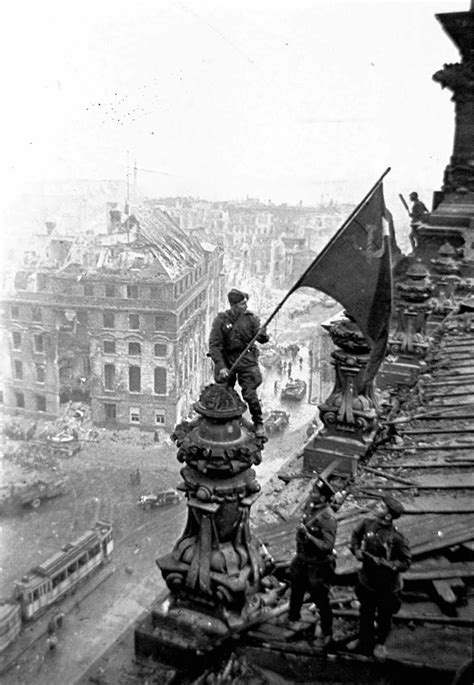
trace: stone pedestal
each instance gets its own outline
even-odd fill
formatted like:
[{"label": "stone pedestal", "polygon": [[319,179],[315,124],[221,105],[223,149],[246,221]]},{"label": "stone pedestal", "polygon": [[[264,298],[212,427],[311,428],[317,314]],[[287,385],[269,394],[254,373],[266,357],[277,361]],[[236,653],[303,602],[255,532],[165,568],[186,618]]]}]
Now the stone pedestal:
[{"label": "stone pedestal", "polygon": [[456,308],[455,292],[461,282],[460,273],[460,268],[458,263],[456,251],[450,243],[446,242],[440,248],[439,253],[437,258],[431,260],[432,268],[431,276],[434,287],[434,291],[433,296],[430,302],[431,306],[431,311],[428,324],[437,325]]},{"label": "stone pedestal", "polygon": [[377,386],[382,387],[398,385],[414,385],[420,372],[425,366],[424,359],[427,354],[430,343],[426,330],[428,314],[431,310],[430,298],[434,289],[427,270],[420,260],[416,260],[408,269],[403,280],[398,283],[396,287],[397,296],[396,303],[397,322],[395,331],[389,335],[388,348],[388,357],[383,363],[377,378]]},{"label": "stone pedestal", "polygon": [[324,427],[304,450],[304,470],[320,472],[335,459],[340,459],[337,472],[355,474],[358,460],[365,454],[377,427],[378,407],[372,382],[368,383],[363,378],[369,357],[370,349],[358,327],[353,320],[347,318],[325,327],[334,342],[339,348],[332,353],[332,363],[335,369],[335,381],[333,389],[328,398],[318,407]]}]

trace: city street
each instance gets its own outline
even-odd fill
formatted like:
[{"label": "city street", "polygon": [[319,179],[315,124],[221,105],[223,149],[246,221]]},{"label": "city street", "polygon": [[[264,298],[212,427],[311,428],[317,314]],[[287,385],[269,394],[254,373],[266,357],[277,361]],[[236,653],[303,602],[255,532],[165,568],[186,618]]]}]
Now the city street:
[{"label": "city street", "polygon": [[[182,532],[186,516],[185,503],[144,511],[137,504],[139,493],[176,486],[180,480],[175,447],[169,444],[151,445],[147,448],[108,442],[98,445],[84,444],[82,450],[72,458],[59,461],[58,468],[70,478],[71,489],[67,495],[42,504],[38,510],[20,512],[2,518],[2,587],[8,588],[30,568],[92,525],[96,517],[111,517],[114,523],[115,547],[113,558],[114,573],[67,614],[64,626],[58,634],[59,642],[57,649],[52,652],[47,649],[46,635],[21,656],[14,668],[2,677],[6,685],[72,685],[109,645],[119,638],[123,631],[136,620],[165,588],[154,559],[168,551]],[[255,470],[262,485],[303,445],[307,425],[316,413],[317,408],[303,400],[299,402],[282,402],[275,390],[275,381],[286,382],[285,376],[276,371],[262,367],[264,382],[260,390],[264,409],[282,408],[290,413],[290,424],[283,432],[269,438],[264,450],[262,463]],[[302,366],[297,359],[295,377],[308,378],[308,349],[301,348]],[[139,486],[130,486],[129,473],[138,467],[143,481]]]}]

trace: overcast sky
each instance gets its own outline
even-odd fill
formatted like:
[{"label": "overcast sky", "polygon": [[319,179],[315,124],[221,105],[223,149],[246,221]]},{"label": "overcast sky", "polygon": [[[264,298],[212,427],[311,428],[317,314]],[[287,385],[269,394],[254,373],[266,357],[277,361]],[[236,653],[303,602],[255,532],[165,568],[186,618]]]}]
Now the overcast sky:
[{"label": "overcast sky", "polygon": [[469,0],[348,2],[313,0],[101,0],[25,2],[11,2],[2,26],[2,48],[8,72],[3,94],[4,142],[2,156],[6,171],[3,187],[8,197],[26,180],[73,178],[125,178],[127,156],[139,166],[138,184],[154,196],[187,194],[212,199],[228,199],[250,196],[273,201],[315,203],[323,197],[357,202],[388,165],[393,168],[385,183],[387,200],[417,188],[429,205],[432,191],[441,186],[443,171],[452,151],[454,106],[448,93],[430,79],[445,62],[459,62],[458,52],[435,18],[434,13],[469,9]]}]

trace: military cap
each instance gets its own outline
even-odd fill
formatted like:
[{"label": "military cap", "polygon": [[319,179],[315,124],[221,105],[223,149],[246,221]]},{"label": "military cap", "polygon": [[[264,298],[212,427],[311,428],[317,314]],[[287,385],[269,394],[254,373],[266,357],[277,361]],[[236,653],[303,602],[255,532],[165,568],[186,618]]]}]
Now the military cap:
[{"label": "military cap", "polygon": [[235,288],[232,288],[228,293],[227,297],[228,297],[229,302],[231,305],[236,304],[244,300],[248,300],[249,296],[248,293],[246,293]]},{"label": "military cap", "polygon": [[314,483],[313,487],[318,489],[321,495],[325,497],[328,502],[335,494],[335,491],[324,478],[318,477]]},{"label": "military cap", "polygon": [[388,510],[392,517],[392,519],[396,519],[400,517],[405,511],[404,506],[398,500],[391,496],[384,496],[383,500]]}]

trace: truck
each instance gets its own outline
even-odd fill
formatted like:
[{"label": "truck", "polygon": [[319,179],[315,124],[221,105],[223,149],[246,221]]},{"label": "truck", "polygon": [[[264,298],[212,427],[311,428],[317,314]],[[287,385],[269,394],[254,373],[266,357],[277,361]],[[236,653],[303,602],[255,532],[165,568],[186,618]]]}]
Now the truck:
[{"label": "truck", "polygon": [[16,483],[0,488],[0,510],[12,505],[29,506],[35,509],[39,507],[43,500],[50,499],[62,495],[66,491],[67,478],[62,477],[58,478],[39,478],[33,481]]}]

